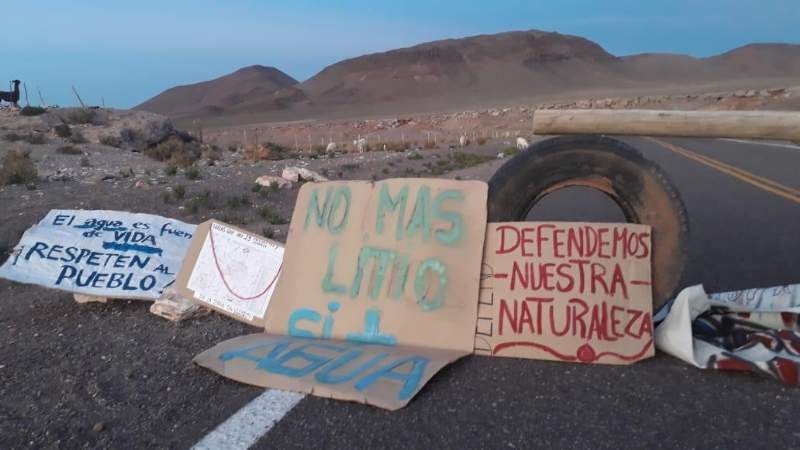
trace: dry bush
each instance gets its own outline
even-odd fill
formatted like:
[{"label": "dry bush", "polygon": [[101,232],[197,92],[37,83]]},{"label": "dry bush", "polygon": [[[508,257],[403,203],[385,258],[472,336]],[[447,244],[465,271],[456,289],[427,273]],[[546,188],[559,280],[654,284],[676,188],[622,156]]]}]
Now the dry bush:
[{"label": "dry bush", "polygon": [[73,144],[83,144],[88,142],[88,141],[80,130],[74,130],[69,138],[69,142]]},{"label": "dry bush", "polygon": [[22,140],[32,145],[39,145],[47,143],[47,140],[44,134],[40,133],[29,132],[28,134],[22,137]]},{"label": "dry bush", "polygon": [[72,131],[68,124],[63,123],[54,126],[53,129],[55,133],[58,137],[66,139],[67,138],[71,137],[72,133]]},{"label": "dry bush", "polygon": [[56,152],[60,154],[71,155],[81,155],[83,152],[78,148],[74,146],[70,145],[66,145],[60,147],[56,149]]},{"label": "dry bush", "polygon": [[409,144],[401,142],[393,141],[389,141],[385,142],[379,142],[374,144],[370,144],[371,149],[375,151],[383,151],[385,146],[385,150],[391,152],[399,152],[406,151],[410,146]]},{"label": "dry bush", "polygon": [[201,157],[201,149],[196,143],[190,142],[185,142],[177,136],[171,136],[166,140],[152,147],[147,148],[143,151],[145,155],[157,161],[164,162],[180,167],[189,167]]},{"label": "dry bush", "polygon": [[91,109],[82,108],[70,111],[67,115],[66,119],[68,123],[75,124],[83,125],[90,124],[99,124],[100,120],[95,110]]},{"label": "dry bush", "polygon": [[264,144],[252,145],[246,147],[243,154],[245,159],[252,161],[273,160],[279,160],[296,158],[297,154],[287,147],[272,142],[268,142]]},{"label": "dry bush", "polygon": [[26,106],[22,108],[21,109],[19,113],[19,114],[23,116],[37,116],[42,114],[46,112],[46,109],[41,107],[33,106]]},{"label": "dry bush", "polygon": [[25,152],[9,151],[3,159],[3,164],[0,168],[0,186],[15,184],[21,184],[31,182],[37,179],[38,173],[33,162],[30,158],[30,152]]},{"label": "dry bush", "polygon": [[118,136],[108,135],[104,135],[99,138],[99,142],[100,144],[113,147],[118,148],[122,147],[122,140]]}]

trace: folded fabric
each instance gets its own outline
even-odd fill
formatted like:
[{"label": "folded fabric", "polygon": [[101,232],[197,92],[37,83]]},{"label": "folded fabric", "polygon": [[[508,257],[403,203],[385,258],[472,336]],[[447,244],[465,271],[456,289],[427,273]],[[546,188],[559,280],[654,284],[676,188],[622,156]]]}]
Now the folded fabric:
[{"label": "folded fabric", "polygon": [[657,324],[655,332],[656,345],[658,349],[700,368],[711,369],[750,371],[774,377],[785,383],[796,385],[800,383],[800,299],[800,284],[720,293],[707,295],[701,284],[687,288],[655,314],[654,320]]}]

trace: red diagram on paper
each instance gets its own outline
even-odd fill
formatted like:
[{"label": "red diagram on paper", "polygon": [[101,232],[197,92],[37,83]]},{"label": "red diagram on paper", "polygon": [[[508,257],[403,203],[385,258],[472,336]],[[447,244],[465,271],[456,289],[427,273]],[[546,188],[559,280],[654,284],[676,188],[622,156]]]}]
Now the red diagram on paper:
[{"label": "red diagram on paper", "polygon": [[209,236],[212,254],[216,269],[226,288],[232,295],[241,300],[252,300],[263,296],[273,285],[276,281],[282,269],[282,262],[273,278],[263,290],[256,295],[248,297],[237,294],[231,287],[225,278],[219,263],[216,251],[215,243],[213,235],[213,229],[209,227]]}]

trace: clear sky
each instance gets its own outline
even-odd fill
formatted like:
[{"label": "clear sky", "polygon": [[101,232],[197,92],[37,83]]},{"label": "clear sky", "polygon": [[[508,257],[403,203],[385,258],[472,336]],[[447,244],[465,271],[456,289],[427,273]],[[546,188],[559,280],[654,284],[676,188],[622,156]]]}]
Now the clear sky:
[{"label": "clear sky", "polygon": [[[27,83],[31,104],[38,104],[37,86],[49,104],[75,105],[69,86],[75,85],[87,103],[100,104],[102,98],[107,106],[131,107],[170,87],[214,78],[248,65],[258,64],[276,67],[302,81],[332,63],[342,59],[438,39],[517,30],[538,29],[582,36],[593,40],[615,55],[649,52],[687,53],[696,56],[710,56],[750,42],[777,42],[800,43],[800,0],[464,0],[448,1],[426,0],[346,0],[319,2],[300,0],[267,1],[219,0],[0,0],[3,19],[0,28],[0,80],[20,79]],[[0,90],[5,90],[5,81],[0,81]]]}]

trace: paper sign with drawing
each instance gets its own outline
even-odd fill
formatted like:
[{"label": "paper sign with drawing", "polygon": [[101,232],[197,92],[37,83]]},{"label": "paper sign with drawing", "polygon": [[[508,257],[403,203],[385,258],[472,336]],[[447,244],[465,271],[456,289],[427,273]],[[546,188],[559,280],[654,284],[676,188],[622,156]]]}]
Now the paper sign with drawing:
[{"label": "paper sign with drawing", "polygon": [[271,240],[217,221],[211,220],[199,225],[177,279],[177,289],[184,297],[192,298],[197,302],[243,322],[258,326],[263,326],[264,316],[281,270],[284,249],[282,245]]},{"label": "paper sign with drawing", "polygon": [[0,277],[23,283],[30,283],[83,294],[116,298],[137,298],[154,300],[159,297],[163,289],[173,284],[196,226],[154,215],[102,210],[51,210],[38,224],[27,230],[7,261],[0,269]]},{"label": "paper sign with drawing", "polygon": [[197,363],[234,379],[258,385],[303,391],[395,409],[404,406],[434,373],[449,362],[472,352],[482,251],[485,233],[487,186],[481,182],[426,179],[395,179],[378,182],[334,182],[303,185],[299,194],[289,232],[282,274],[268,309],[265,334],[248,336],[225,342],[195,358]]},{"label": "paper sign with drawing", "polygon": [[628,364],[653,356],[652,298],[650,264],[651,238],[649,226],[631,224],[510,222],[488,224],[474,350],[479,354],[589,363]]}]

